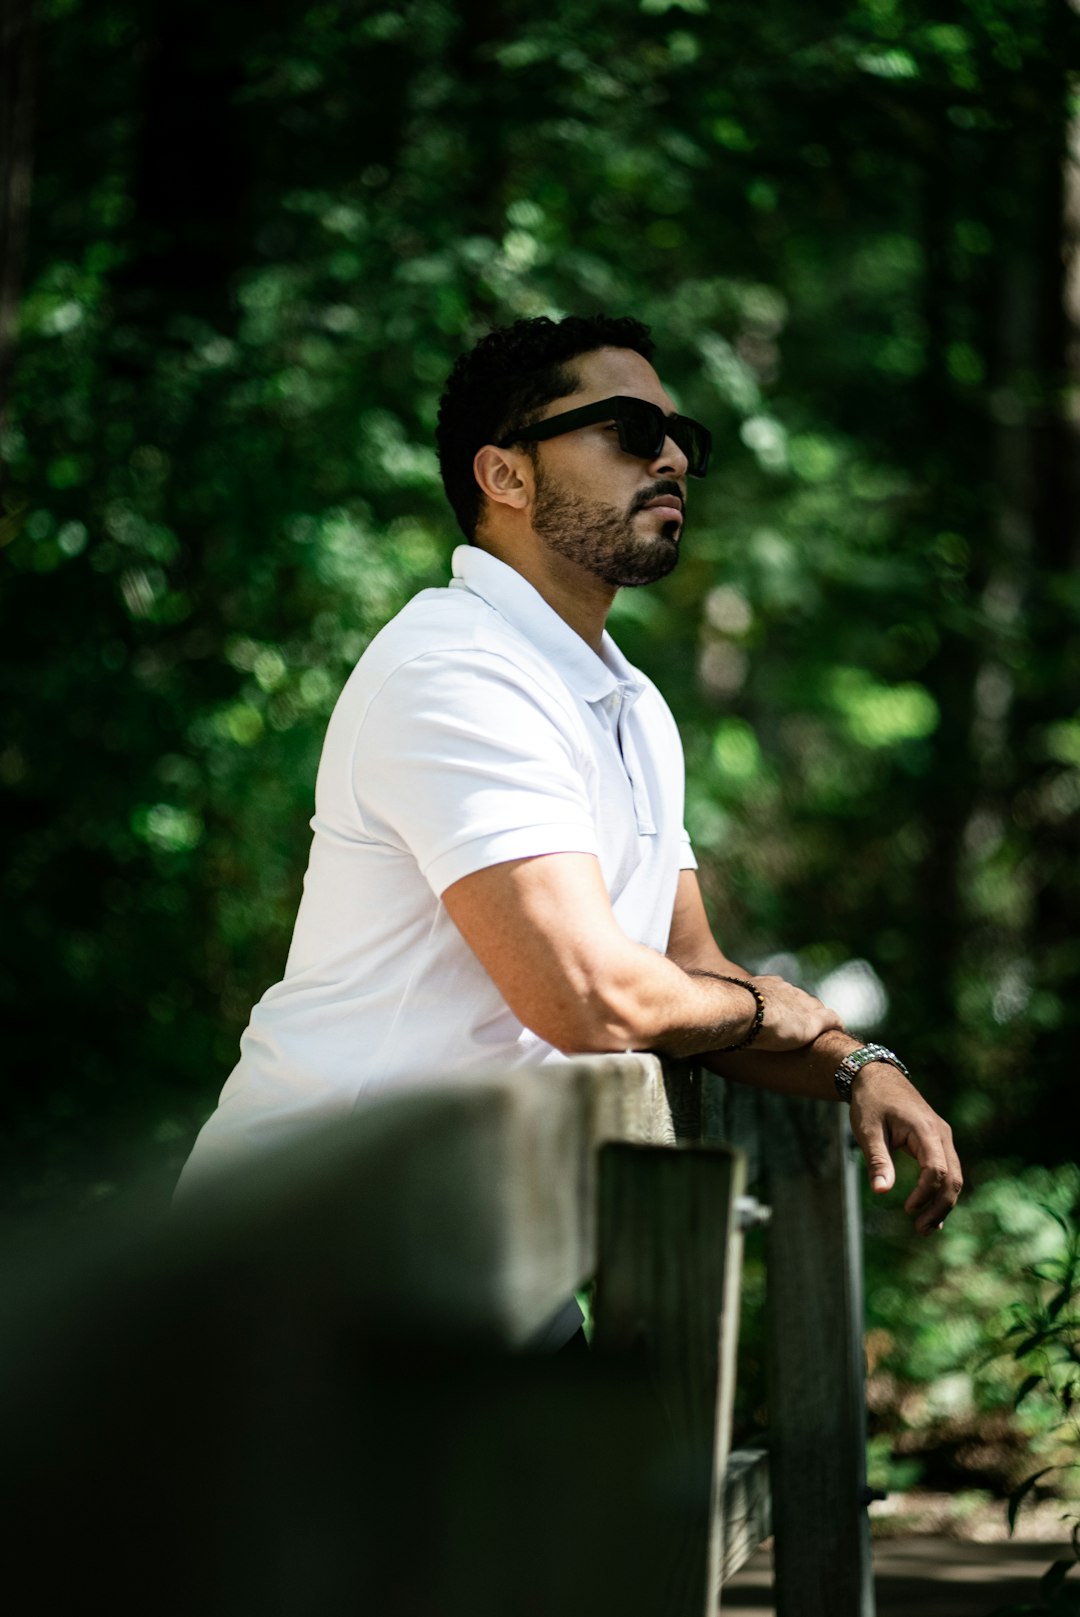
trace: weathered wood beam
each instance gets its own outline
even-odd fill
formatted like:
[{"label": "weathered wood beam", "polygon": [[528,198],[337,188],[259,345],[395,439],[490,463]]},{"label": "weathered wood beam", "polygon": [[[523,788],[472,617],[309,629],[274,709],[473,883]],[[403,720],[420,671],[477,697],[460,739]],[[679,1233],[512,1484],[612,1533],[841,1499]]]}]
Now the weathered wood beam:
[{"label": "weathered wood beam", "polygon": [[605,1141],[672,1141],[674,1137],[659,1060],[652,1056],[587,1057],[563,1064],[464,1078],[419,1080],[364,1099],[351,1116],[209,1183],[182,1205],[189,1246],[196,1261],[257,1241],[288,1286],[289,1265],[299,1263],[325,1273],[327,1288],[341,1286],[386,1327],[425,1335],[466,1336],[509,1347],[525,1345],[595,1268],[596,1149]]},{"label": "weathered wood beam", "polygon": [[846,1108],[825,1102],[776,1103],[768,1108],[766,1197],[773,1210],[766,1234],[768,1394],[777,1617],[873,1617],[874,1605],[866,1497],[866,1449],[861,1234],[857,1179]]},{"label": "weathered wood beam", "polygon": [[666,1413],[667,1432],[656,1465],[667,1471],[664,1491],[670,1502],[668,1531],[656,1550],[664,1563],[662,1617],[703,1617],[715,1607],[722,1557],[719,1520],[730,1430],[742,1241],[735,1205],[744,1185],[744,1162],[740,1154],[720,1147],[686,1146],[665,1149],[610,1145],[601,1150],[594,1348],[602,1356],[638,1355],[647,1365],[656,1395]]},{"label": "weathered wood beam", "polygon": [[[665,1453],[662,1418],[632,1362],[599,1373],[589,1354],[564,1361],[503,1351],[522,1342],[595,1264],[595,1155],[600,1140],[673,1138],[658,1060],[621,1056],[412,1086],[369,1099],[353,1116],[223,1179],[164,1223],[128,1222],[22,1252],[5,1265],[4,1401],[0,1433],[17,1487],[7,1509],[19,1553],[51,1610],[94,1601],[125,1617],[144,1611],[149,1588],[159,1617],[234,1617],[250,1611],[377,1612],[384,1617],[495,1617],[525,1609],[539,1617],[655,1617],[659,1595],[653,1547],[672,1507],[655,1459]],[[61,1512],[70,1556],[49,1554]]]}]

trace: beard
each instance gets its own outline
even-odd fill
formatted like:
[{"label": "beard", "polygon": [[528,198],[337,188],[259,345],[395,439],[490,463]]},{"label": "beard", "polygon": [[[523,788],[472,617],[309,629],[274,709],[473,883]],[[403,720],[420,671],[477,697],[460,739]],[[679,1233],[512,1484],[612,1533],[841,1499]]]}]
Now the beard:
[{"label": "beard", "polygon": [[552,552],[576,563],[611,587],[632,587],[650,584],[668,575],[678,563],[680,522],[666,520],[655,533],[644,533],[635,527],[635,513],[626,514],[603,502],[572,494],[553,486],[537,466],[532,528]]}]

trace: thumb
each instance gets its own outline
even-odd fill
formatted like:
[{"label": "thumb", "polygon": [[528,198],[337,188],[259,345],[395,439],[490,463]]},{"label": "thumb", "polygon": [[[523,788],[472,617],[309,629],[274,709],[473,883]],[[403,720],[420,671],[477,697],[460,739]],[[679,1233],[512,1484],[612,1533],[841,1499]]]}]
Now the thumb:
[{"label": "thumb", "polygon": [[877,1193],[882,1193],[892,1188],[895,1182],[895,1172],[894,1165],[883,1135],[879,1130],[867,1134],[862,1144],[863,1153],[866,1161],[872,1190]]}]

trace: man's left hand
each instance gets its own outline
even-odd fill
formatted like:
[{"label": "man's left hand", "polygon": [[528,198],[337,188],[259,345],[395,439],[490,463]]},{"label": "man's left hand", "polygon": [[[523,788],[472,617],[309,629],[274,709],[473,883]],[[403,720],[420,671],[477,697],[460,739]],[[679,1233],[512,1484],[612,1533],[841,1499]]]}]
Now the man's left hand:
[{"label": "man's left hand", "polygon": [[874,1191],[881,1194],[892,1188],[896,1179],[892,1153],[897,1149],[905,1151],[920,1165],[920,1178],[904,1203],[905,1211],[916,1217],[915,1230],[926,1236],[938,1230],[958,1199],[964,1180],[949,1125],[935,1113],[911,1082],[896,1067],[874,1061],[861,1069],[851,1087],[851,1127],[864,1154]]}]

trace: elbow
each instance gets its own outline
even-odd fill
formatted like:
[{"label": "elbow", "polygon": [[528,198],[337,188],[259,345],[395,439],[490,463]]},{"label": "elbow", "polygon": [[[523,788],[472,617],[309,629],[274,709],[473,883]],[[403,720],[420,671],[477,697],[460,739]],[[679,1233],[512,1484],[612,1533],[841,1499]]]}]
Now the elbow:
[{"label": "elbow", "polygon": [[549,1001],[540,1013],[525,1021],[529,1029],[564,1055],[618,1053],[647,1047],[632,997],[615,983],[609,981],[572,985],[553,1003]]},{"label": "elbow", "polygon": [[634,1047],[633,1042],[605,1027],[583,1022],[576,1027],[556,1027],[542,1037],[563,1055],[622,1054]]}]

